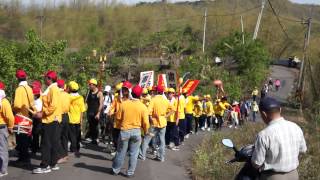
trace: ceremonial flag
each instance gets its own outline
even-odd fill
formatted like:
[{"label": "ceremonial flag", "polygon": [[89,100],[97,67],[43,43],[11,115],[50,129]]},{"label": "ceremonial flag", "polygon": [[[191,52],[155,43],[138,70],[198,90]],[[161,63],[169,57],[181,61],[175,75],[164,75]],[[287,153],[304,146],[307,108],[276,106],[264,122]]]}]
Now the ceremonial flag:
[{"label": "ceremonial flag", "polygon": [[190,95],[194,92],[200,81],[198,80],[192,80],[188,79],[185,83],[182,88],[183,92],[185,90],[187,91],[187,95]]},{"label": "ceremonial flag", "polygon": [[159,74],[158,76],[157,83],[158,81],[157,85],[159,86],[163,86],[161,87],[167,88],[168,87],[167,83],[166,74]]}]

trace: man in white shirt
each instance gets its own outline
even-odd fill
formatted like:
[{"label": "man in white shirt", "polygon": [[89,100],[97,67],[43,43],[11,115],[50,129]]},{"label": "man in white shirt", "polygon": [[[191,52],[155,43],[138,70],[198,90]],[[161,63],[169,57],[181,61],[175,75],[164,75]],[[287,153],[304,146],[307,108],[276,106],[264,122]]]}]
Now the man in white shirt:
[{"label": "man in white shirt", "polygon": [[305,153],[307,149],[305,140],[301,128],[296,124],[290,121],[285,120],[281,115],[281,111],[280,104],[274,98],[266,97],[260,101],[259,107],[262,119],[268,126],[260,132],[257,136],[255,143],[255,148],[251,160],[254,167],[258,168],[261,172],[261,180],[298,180],[299,178],[297,170],[299,163],[299,158],[298,160],[299,153]]},{"label": "man in white shirt", "polygon": [[111,92],[111,86],[107,85],[108,86],[105,86],[103,94],[104,98],[103,105],[103,111],[100,123],[101,137],[103,142],[105,142],[106,135],[108,139],[108,142],[106,143],[111,143],[112,141],[111,136],[112,138],[112,126],[113,124],[110,117],[108,115],[111,108],[111,105],[114,99],[114,97]]}]

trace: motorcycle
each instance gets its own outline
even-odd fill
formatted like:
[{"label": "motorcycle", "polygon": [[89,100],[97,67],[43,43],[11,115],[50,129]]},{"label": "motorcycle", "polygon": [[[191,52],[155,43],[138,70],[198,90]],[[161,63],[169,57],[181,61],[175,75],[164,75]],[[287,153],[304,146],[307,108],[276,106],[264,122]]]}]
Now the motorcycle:
[{"label": "motorcycle", "polygon": [[255,169],[251,163],[251,159],[254,148],[254,145],[251,144],[243,147],[239,150],[235,147],[231,139],[223,139],[222,142],[223,145],[234,150],[235,154],[234,158],[226,162],[227,164],[231,164],[237,162],[245,162],[243,167],[242,167],[240,171],[235,178],[235,180],[255,180],[259,179],[259,172],[256,168]]}]

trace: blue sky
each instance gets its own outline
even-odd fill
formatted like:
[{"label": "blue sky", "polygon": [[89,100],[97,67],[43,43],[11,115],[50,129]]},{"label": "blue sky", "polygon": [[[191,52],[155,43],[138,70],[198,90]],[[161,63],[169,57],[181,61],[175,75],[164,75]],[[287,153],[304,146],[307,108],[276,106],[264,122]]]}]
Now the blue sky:
[{"label": "blue sky", "polygon": [[[58,3],[56,4],[63,2],[73,2],[70,0],[23,0],[21,1],[25,4],[29,4],[30,2],[34,2],[38,4],[39,4],[43,2],[52,2],[49,4],[52,4],[54,2]],[[289,0],[296,3],[314,4],[319,4],[320,6],[320,0]],[[138,2],[144,1],[145,2],[153,2],[158,0],[118,0],[116,1],[128,4],[134,4]],[[185,0],[167,0],[170,2],[187,1]],[[88,0],[92,2],[98,2],[102,0],[100,0]],[[112,0],[108,0],[107,3],[108,1],[110,2]],[[188,0],[191,1],[196,1],[194,0]],[[4,1],[8,1],[10,0],[6,0]]]}]

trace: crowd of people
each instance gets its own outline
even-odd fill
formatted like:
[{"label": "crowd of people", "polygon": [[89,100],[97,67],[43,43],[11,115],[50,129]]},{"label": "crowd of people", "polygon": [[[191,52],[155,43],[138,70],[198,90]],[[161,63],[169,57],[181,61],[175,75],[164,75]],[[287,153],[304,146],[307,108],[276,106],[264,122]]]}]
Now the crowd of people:
[{"label": "crowd of people", "polygon": [[[156,161],[165,162],[165,150],[179,151],[184,142],[192,135],[196,135],[201,131],[221,130],[222,127],[237,128],[250,119],[256,122],[256,115],[259,110],[256,100],[257,88],[252,94],[252,99],[241,100],[239,104],[236,100],[229,104],[227,96],[213,97],[209,94],[203,95],[193,95],[184,89],[166,88],[160,85],[147,88],[143,88],[138,85],[134,85],[127,81],[123,81],[112,87],[108,85],[100,90],[97,79],[89,79],[88,84],[88,94],[79,95],[80,88],[78,83],[74,81],[66,82],[58,77],[56,71],[49,71],[45,73],[44,78],[46,89],[42,89],[43,85],[39,79],[28,84],[26,72],[20,69],[16,73],[18,85],[15,91],[12,106],[6,97],[4,83],[0,81],[0,158],[2,162],[0,177],[8,174],[8,133],[16,136],[16,145],[15,149],[18,153],[18,158],[15,163],[22,166],[30,164],[31,153],[41,152],[41,162],[38,168],[33,170],[33,174],[41,174],[59,170],[58,164],[67,162],[70,156],[80,157],[80,152],[82,137],[82,131],[85,130],[84,139],[95,146],[101,143],[112,145],[110,153],[113,157],[112,174],[118,175],[128,151],[129,157],[129,165],[126,175],[131,178],[134,174],[138,159],[145,160],[149,151]],[[32,121],[32,126],[25,126],[16,122],[20,119],[24,122]]]}]

